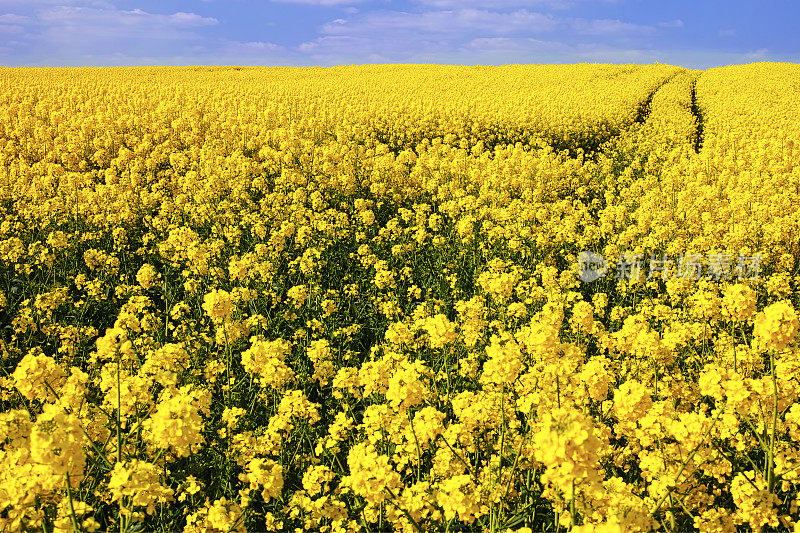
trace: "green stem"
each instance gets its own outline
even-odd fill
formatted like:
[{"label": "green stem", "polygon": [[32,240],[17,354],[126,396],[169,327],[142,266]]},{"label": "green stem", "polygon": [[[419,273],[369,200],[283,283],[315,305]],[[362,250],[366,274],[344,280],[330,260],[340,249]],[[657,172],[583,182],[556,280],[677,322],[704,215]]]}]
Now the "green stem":
[{"label": "green stem", "polygon": [[502,420],[500,440],[498,471],[496,483],[500,484],[502,477],[502,465],[505,443],[505,438],[506,420],[505,416],[504,401],[505,385],[504,383],[501,393],[501,406]]},{"label": "green stem", "polygon": [[120,361],[118,356],[117,361],[116,369],[117,391],[117,403],[116,418],[117,440],[117,461],[122,464],[122,450],[121,427],[121,403],[120,380]]},{"label": "green stem", "polygon": [[412,433],[415,443],[418,456],[418,462],[416,466],[416,474],[417,482],[421,481],[420,480],[420,471],[422,460],[421,448],[420,448],[418,440],[413,424],[413,420],[410,411],[406,410]]},{"label": "green stem", "polygon": [[440,437],[450,450],[459,460],[465,467],[469,473],[472,478],[477,482],[478,481],[470,466],[454,448],[450,446],[450,445],[444,437],[444,436],[440,434]]},{"label": "green stem", "polygon": [[231,387],[230,383],[231,369],[231,351],[230,344],[228,339],[227,330],[225,322],[223,322],[223,330],[225,339],[226,349],[226,385],[225,383],[226,391],[226,407],[230,407],[231,397]]},{"label": "green stem", "polygon": [[[110,468],[112,466],[101,450],[97,448],[97,446],[92,439],[84,427],[82,423],[79,422],[79,427],[86,438],[89,445],[103,462]],[[53,393],[57,400],[61,400],[58,394],[49,383],[45,381],[45,386]],[[66,414],[71,415],[71,411],[62,405],[62,409]],[[107,440],[102,449],[105,450],[105,446],[109,442]],[[100,409],[104,414],[106,414],[104,410]],[[29,407],[28,411],[32,411]],[[22,397],[24,401],[26,398]]]},{"label": "green stem", "polygon": [[69,473],[65,473],[66,480],[66,484],[69,506],[71,519],[75,533],[80,531],[74,509],[73,502],[70,480]]},{"label": "green stem", "polygon": [[[408,511],[398,505],[397,507],[419,532],[424,531],[420,526],[408,512]],[[389,493],[392,498],[397,499],[397,497],[389,487],[385,487],[385,490]]]},{"label": "green stem", "polygon": [[576,515],[575,492],[575,482],[573,478],[572,482],[571,499],[570,504],[571,524],[573,527],[576,526]]},{"label": "green stem", "polygon": [[778,393],[777,380],[775,370],[775,350],[770,350],[770,365],[771,377],[773,388],[773,399],[772,424],[770,432],[770,443],[767,455],[767,481],[769,493],[773,493],[775,483],[774,466],[775,436],[778,417]]},{"label": "green stem", "polygon": [[[682,465],[675,477],[675,485],[677,485],[680,477],[697,452],[705,441],[706,438],[714,427],[719,419],[724,409],[720,408],[712,423],[706,431],[698,444],[694,448]],[[667,492],[657,503],[649,513],[654,516],[664,502],[671,494],[672,488],[668,486]]]}]

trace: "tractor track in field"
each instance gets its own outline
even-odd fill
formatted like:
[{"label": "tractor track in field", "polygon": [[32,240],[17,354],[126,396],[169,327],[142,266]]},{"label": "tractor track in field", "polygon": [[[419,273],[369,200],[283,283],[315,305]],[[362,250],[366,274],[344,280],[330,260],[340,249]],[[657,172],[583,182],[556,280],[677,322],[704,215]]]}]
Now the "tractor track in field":
[{"label": "tractor track in field", "polygon": [[696,122],[696,128],[694,138],[694,147],[695,153],[700,153],[704,139],[704,123],[705,121],[703,112],[697,101],[696,91],[696,87],[699,77],[692,83],[691,96],[691,112],[695,118]]},{"label": "tractor track in field", "polygon": [[643,101],[638,104],[636,117],[633,122],[633,124],[641,124],[647,121],[651,112],[651,104],[654,97],[658,91],[678,75],[679,71],[676,71],[663,79],[661,83],[653,89]]},{"label": "tractor track in field", "polygon": [[[587,139],[576,141],[572,139],[550,138],[544,136],[549,145],[557,152],[566,152],[571,159],[575,157],[579,148],[585,157],[594,158],[602,151],[603,146],[626,133],[632,128],[647,121],[651,113],[651,104],[657,92],[681,73],[679,69],[664,78],[649,92],[645,98],[636,105],[636,113],[632,122],[613,132],[609,132],[606,136],[597,140]],[[380,142],[390,145],[388,150],[396,156],[404,149],[408,147],[407,143],[392,145],[391,136],[388,132],[378,132],[377,138]],[[700,109],[696,105],[693,85],[692,92],[692,112],[698,119],[698,136],[702,140],[702,115]],[[511,144],[517,141],[512,137],[510,138],[502,138],[491,141],[482,140],[491,153],[496,145]],[[411,146],[431,137],[424,135],[409,141]],[[695,145],[697,150],[701,141],[696,141]]]}]

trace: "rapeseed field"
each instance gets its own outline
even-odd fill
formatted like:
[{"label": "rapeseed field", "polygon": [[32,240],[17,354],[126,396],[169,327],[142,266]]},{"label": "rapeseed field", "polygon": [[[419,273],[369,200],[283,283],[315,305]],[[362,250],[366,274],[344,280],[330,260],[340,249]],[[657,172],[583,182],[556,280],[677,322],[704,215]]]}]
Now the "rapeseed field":
[{"label": "rapeseed field", "polygon": [[800,115],[800,65],[758,63],[699,71],[664,65],[602,65],[473,67],[392,65],[322,68],[175,67],[94,69],[0,69],[0,530],[5,531],[304,531],[543,531],[586,532],[800,530]]}]

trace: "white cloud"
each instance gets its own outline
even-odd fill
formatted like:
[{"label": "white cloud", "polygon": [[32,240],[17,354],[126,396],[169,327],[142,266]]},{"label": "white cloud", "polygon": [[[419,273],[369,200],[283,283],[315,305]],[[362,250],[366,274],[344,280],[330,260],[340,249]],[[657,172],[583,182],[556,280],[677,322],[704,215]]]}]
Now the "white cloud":
[{"label": "white cloud", "polygon": [[[647,25],[614,18],[591,18],[581,7],[617,5],[626,0],[411,0],[407,11],[389,10],[390,0],[270,0],[273,10],[289,4],[336,7],[337,18],[319,26],[316,37],[283,46],[270,42],[268,33],[240,38],[235,27],[214,29],[221,21],[197,13],[177,12],[155,13],[140,9],[123,10],[114,6],[116,0],[0,0],[0,27],[0,60],[1,64],[104,65],[157,64],[292,64],[296,65],[398,62],[426,62],[479,64],[535,63],[589,61],[634,62],[663,62],[690,66],[749,61],[775,56],[766,49],[726,56],[709,52],[670,52],[657,49],[667,36],[685,25],[683,20],[653,20]],[[736,36],[732,28],[718,31],[720,38]]]},{"label": "white cloud", "polygon": [[[592,42],[617,43],[627,43],[631,49],[661,32],[657,25],[641,25],[614,19],[590,19],[561,16],[524,9],[499,11],[469,8],[416,12],[374,11],[332,20],[321,27],[319,37],[301,44],[295,49],[313,63],[330,64],[373,62],[375,57],[387,62],[423,61],[492,64],[523,62],[571,62],[595,53]],[[444,4],[451,0],[420,0],[424,2]],[[681,21],[668,21],[666,27],[679,27]],[[463,4],[474,4],[469,0],[464,0]]]},{"label": "white cloud", "polygon": [[457,50],[462,62],[468,57],[470,63],[483,64],[536,63],[559,62],[569,62],[569,54],[571,47],[561,42],[529,38],[502,37],[495,37],[491,38],[479,38],[471,40]]},{"label": "white cloud", "polygon": [[202,16],[192,13],[179,12],[167,15],[150,13],[139,9],[129,11],[100,9],[84,7],[61,6],[40,12],[39,20],[43,27],[42,36],[45,41],[62,44],[77,49],[95,49],[99,47],[126,51],[126,47],[131,44],[158,46],[166,42],[193,40],[199,37],[192,30],[217,24],[217,19]]},{"label": "white cloud", "polygon": [[756,50],[747,53],[744,57],[751,59],[761,59],[766,58],[769,54],[769,50],[763,47]]},{"label": "white cloud", "polygon": [[232,41],[225,44],[220,50],[226,55],[236,54],[253,55],[278,52],[284,49],[282,46],[269,42],[261,41],[250,41],[248,42]]},{"label": "white cloud", "polygon": [[314,40],[301,43],[298,47],[299,51],[304,53],[315,54],[325,51],[327,52],[339,50],[342,51],[352,51],[351,45],[355,43],[356,39],[349,37],[322,37]]},{"label": "white cloud", "polygon": [[330,36],[368,36],[379,38],[404,34],[409,37],[481,32],[488,33],[494,36],[524,32],[529,33],[551,32],[557,28],[558,20],[549,15],[523,10],[505,13],[471,9],[435,11],[413,13],[392,11],[386,12],[372,12],[349,20],[337,19],[322,26],[322,34]]},{"label": "white cloud", "polygon": [[197,64],[254,65],[286,64],[290,54],[283,46],[267,41],[247,41],[223,40],[213,47],[205,47],[199,50],[194,54],[192,63]]},{"label": "white cloud", "polygon": [[662,28],[680,28],[684,27],[684,22],[680,19],[676,19],[671,21],[663,21],[658,23],[658,26]]},{"label": "white cloud", "polygon": [[[15,42],[2,42],[5,51],[0,54],[0,60],[7,64],[90,65],[142,64],[158,64],[157,57],[187,57],[207,52],[209,42],[205,37],[208,28],[219,24],[217,19],[186,12],[178,12],[162,14],[148,12],[141,9],[126,10],[89,6],[90,2],[79,2],[85,5],[68,5],[46,6],[44,2],[33,2],[38,5],[27,17],[3,15],[0,19],[0,36],[14,32]],[[8,21],[23,23],[14,25],[2,23]]]},{"label": "white cloud", "polygon": [[[301,44],[296,50],[312,64],[332,64],[399,62],[418,62],[473,63],[478,60],[489,63],[495,59],[504,61],[511,54],[501,49],[511,47],[514,37],[529,31],[551,33],[557,28],[558,22],[549,16],[523,11],[504,14],[479,10],[461,10],[420,13],[386,12],[370,13],[351,19],[338,19],[323,26],[321,37]],[[533,39],[525,43],[529,47],[533,46]]]},{"label": "white cloud", "polygon": [[7,14],[0,15],[0,24],[24,24],[32,21],[30,17],[13,14],[9,13]]},{"label": "white cloud", "polygon": [[553,41],[548,41],[531,38],[517,38],[496,37],[492,38],[479,38],[469,41],[463,49],[481,52],[486,51],[530,51],[534,50],[545,51],[562,51],[567,47],[564,43]]},{"label": "white cloud", "polygon": [[611,4],[616,3],[620,0],[415,0],[416,2],[424,5],[442,9],[457,8],[474,8],[490,10],[525,7],[561,10],[568,9],[579,4],[595,3],[598,4]]},{"label": "white cloud", "polygon": [[26,8],[39,8],[51,6],[68,6],[72,5],[108,9],[114,9],[113,3],[107,0],[0,0],[0,6],[8,5],[9,6],[18,6]]},{"label": "white cloud", "polygon": [[348,5],[357,3],[361,3],[370,0],[271,0],[272,2],[283,3],[289,3],[310,5],[323,6],[331,6]]},{"label": "white cloud", "polygon": [[295,49],[304,59],[306,64],[323,65],[335,65],[355,63],[385,63],[396,61],[401,57],[408,57],[417,51],[416,47],[398,47],[403,44],[392,39],[390,39],[377,43],[371,39],[360,37],[338,36],[324,36],[301,44]]},{"label": "white cloud", "polygon": [[19,44],[17,41],[8,39],[24,38],[26,32],[25,27],[32,20],[28,17],[10,13],[0,15],[0,42],[3,46],[4,53],[9,53],[13,48]]},{"label": "white cloud", "polygon": [[226,64],[249,65],[289,64],[300,58],[300,54],[264,39],[245,40],[220,36],[214,29],[221,22],[213,17],[185,11],[155,13],[142,9],[127,10],[89,6],[89,2],[73,2],[72,5],[41,5],[24,13],[27,17],[19,15],[0,15],[0,64],[69,66],[92,65],[99,66],[177,64]]},{"label": "white cloud", "polygon": [[19,25],[5,24],[0,24],[0,39],[14,35],[15,36],[21,35],[25,33],[24,27]]},{"label": "white cloud", "polygon": [[629,23],[614,19],[598,19],[594,20],[580,19],[574,19],[571,24],[574,30],[580,34],[591,36],[630,37],[645,36],[654,34],[656,30],[653,26],[641,25]]},{"label": "white cloud", "polygon": [[201,26],[214,25],[218,24],[218,20],[212,17],[203,17],[194,13],[178,12],[171,15],[152,15],[137,9],[131,12],[139,15],[143,15],[149,17],[164,17],[164,20],[170,23],[183,26]]},{"label": "white cloud", "polygon": [[43,23],[51,25],[62,24],[91,28],[95,28],[101,25],[109,25],[116,29],[148,28],[182,28],[214,25],[218,23],[217,19],[209,17],[203,17],[193,13],[179,12],[169,15],[148,13],[140,9],[128,10],[112,10],[83,7],[58,6],[58,7],[41,12],[39,18]]},{"label": "white cloud", "polygon": [[493,1],[477,0],[415,0],[419,3],[428,6],[441,9],[468,8],[473,8],[491,10],[510,8],[529,7],[546,7],[554,9],[564,9],[568,7],[571,2],[567,0],[497,0]]},{"label": "white cloud", "polygon": [[311,64],[385,63],[390,62],[416,63],[423,62],[476,65],[529,64],[589,62],[649,64],[655,62],[683,66],[689,68],[707,68],[719,65],[741,63],[747,60],[742,54],[688,50],[680,50],[649,48],[629,48],[602,43],[570,44],[565,42],[524,37],[491,37],[471,39],[456,45],[450,40],[430,41],[428,48],[417,43],[407,43],[401,54],[393,53],[392,46],[397,43],[391,42],[383,47],[377,47],[373,41],[365,38],[331,36],[321,38],[303,45],[300,50]]}]

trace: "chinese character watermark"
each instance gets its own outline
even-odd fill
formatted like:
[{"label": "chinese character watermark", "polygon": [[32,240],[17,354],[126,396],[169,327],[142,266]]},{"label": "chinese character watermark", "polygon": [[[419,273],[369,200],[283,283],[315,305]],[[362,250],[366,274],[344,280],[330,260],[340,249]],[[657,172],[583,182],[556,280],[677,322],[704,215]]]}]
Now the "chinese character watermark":
[{"label": "chinese character watermark", "polygon": [[590,251],[584,251],[579,256],[579,263],[580,267],[579,274],[580,279],[585,283],[589,283],[604,276],[607,270],[607,263],[601,255]]},{"label": "chinese character watermark", "polygon": [[[715,281],[735,279],[757,279],[760,271],[761,253],[751,256],[716,253],[705,256],[698,254],[681,254],[676,260],[664,254],[659,257],[652,253],[648,259],[641,254],[624,253],[619,257],[613,270],[615,279],[620,280],[640,279],[646,270],[646,280],[658,277],[666,281],[670,276],[690,280],[711,279]],[[590,251],[584,251],[578,257],[578,277],[586,284],[605,276],[609,269],[608,263],[600,254]]]}]

